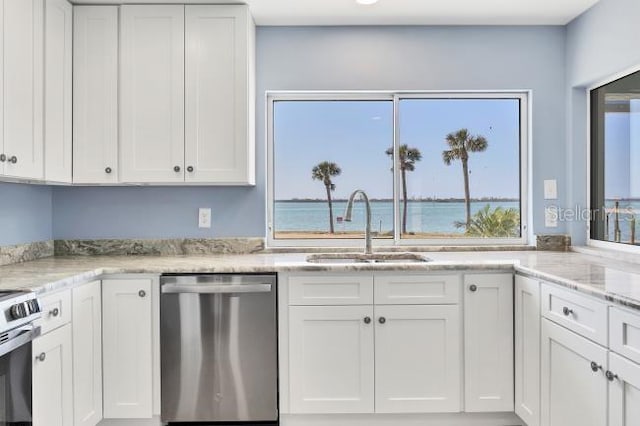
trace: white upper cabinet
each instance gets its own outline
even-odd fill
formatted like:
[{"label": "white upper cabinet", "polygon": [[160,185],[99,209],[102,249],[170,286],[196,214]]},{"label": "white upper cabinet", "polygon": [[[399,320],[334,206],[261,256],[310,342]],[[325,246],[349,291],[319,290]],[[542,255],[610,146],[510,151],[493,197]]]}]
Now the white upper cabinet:
[{"label": "white upper cabinet", "polygon": [[73,79],[73,183],[118,183],[118,39],[119,35],[117,6],[74,6]]},{"label": "white upper cabinet", "polygon": [[2,89],[0,95],[2,99],[2,139],[0,153],[4,170],[0,169],[6,176],[18,178],[43,179],[43,103],[44,15],[44,0],[3,0],[2,23],[2,56],[3,60],[2,75]]},{"label": "white upper cabinet", "polygon": [[495,412],[514,411],[513,309],[513,274],[469,274],[464,277],[464,327],[465,377],[465,412]]},{"label": "white upper cabinet", "polygon": [[66,0],[46,0],[45,5],[45,126],[44,140],[45,146],[45,180],[59,182],[70,183],[72,179],[72,28],[73,14],[72,5]]},{"label": "white upper cabinet", "polygon": [[121,50],[120,169],[120,181],[131,183],[143,182],[167,183],[184,182],[184,5],[122,5],[121,10]]},{"label": "white upper cabinet", "polygon": [[210,5],[206,6],[186,6],[185,12],[186,32],[185,83],[185,178],[187,182],[226,184],[255,184],[253,107],[254,103],[252,86],[253,76],[253,54],[254,26],[246,5]]}]

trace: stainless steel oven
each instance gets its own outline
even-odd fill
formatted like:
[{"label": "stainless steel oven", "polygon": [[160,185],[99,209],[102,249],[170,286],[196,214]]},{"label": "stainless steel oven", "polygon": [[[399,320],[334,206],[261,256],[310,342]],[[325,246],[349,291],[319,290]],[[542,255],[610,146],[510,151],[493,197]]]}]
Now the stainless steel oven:
[{"label": "stainless steel oven", "polygon": [[21,426],[32,425],[32,352],[31,341],[41,333],[39,327],[34,327],[32,322],[40,316],[40,304],[33,293],[11,292],[0,293],[0,426]]}]

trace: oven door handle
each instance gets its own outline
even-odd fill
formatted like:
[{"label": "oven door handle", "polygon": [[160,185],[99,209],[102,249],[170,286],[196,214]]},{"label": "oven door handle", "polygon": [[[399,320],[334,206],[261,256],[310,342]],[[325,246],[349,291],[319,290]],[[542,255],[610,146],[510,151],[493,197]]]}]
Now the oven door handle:
[{"label": "oven door handle", "polygon": [[184,293],[207,294],[215,294],[248,293],[267,293],[272,291],[272,284],[250,284],[228,285],[182,285],[166,284],[161,287],[161,292],[167,294]]},{"label": "oven door handle", "polygon": [[30,342],[41,334],[41,330],[40,326],[28,326],[22,328],[17,336],[14,337],[2,344],[0,344],[0,357],[1,357],[18,348]]}]

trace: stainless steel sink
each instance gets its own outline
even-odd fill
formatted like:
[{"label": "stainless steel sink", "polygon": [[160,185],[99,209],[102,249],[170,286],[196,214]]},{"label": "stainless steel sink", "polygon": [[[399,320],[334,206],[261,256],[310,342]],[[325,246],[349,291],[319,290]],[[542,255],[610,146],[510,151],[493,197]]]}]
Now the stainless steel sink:
[{"label": "stainless steel sink", "polygon": [[384,253],[380,252],[371,254],[355,253],[332,253],[314,254],[307,256],[306,262],[324,264],[338,264],[361,263],[423,263],[431,261],[431,259],[422,255],[415,253],[404,253],[388,252]]}]

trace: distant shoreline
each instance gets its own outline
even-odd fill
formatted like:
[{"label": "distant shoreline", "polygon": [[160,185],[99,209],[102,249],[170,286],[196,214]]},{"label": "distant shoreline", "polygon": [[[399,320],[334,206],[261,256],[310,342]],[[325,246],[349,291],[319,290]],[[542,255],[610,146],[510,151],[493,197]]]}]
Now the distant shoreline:
[{"label": "distant shoreline", "polygon": [[[411,199],[407,200],[409,203],[414,202],[427,202],[450,203],[466,202],[464,198],[423,198],[421,199]],[[519,202],[520,200],[516,198],[477,198],[469,200],[472,202]],[[278,203],[300,203],[327,202],[326,198],[322,199],[297,199],[275,200]],[[380,199],[374,198],[369,200],[372,202],[393,202],[393,199]],[[333,202],[347,202],[347,199],[335,198],[334,197]]]}]

